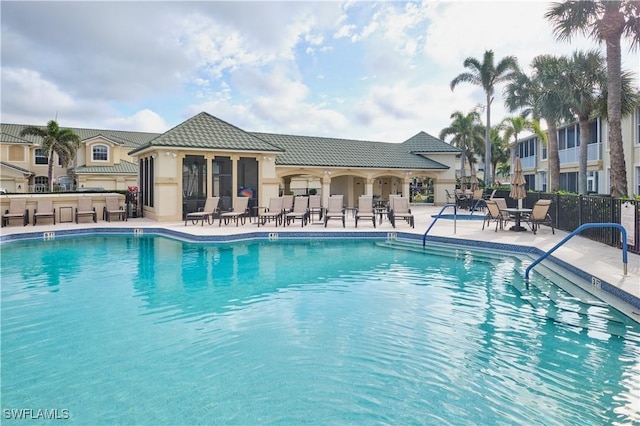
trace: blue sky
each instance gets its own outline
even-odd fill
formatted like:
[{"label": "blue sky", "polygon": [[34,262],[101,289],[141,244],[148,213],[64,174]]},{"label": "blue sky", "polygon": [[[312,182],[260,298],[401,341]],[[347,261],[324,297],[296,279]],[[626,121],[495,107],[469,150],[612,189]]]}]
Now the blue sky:
[{"label": "blue sky", "polygon": [[[482,91],[471,85],[460,85],[452,93],[448,83],[464,69],[461,63],[469,56],[481,59],[486,49],[493,49],[497,59],[514,54],[524,70],[537,54],[569,54],[575,50],[599,47],[593,41],[577,38],[570,43],[555,41],[543,16],[550,3],[542,1],[459,1],[437,2],[361,1],[151,2],[61,2],[1,1],[1,121],[6,123],[43,124],[56,116],[62,126],[163,132],[203,110],[243,129],[254,131],[400,142],[423,130],[435,136],[449,124],[453,111],[467,112],[485,100]],[[640,56],[623,45],[623,68],[639,72]],[[492,125],[508,115],[498,95],[492,109]]]}]

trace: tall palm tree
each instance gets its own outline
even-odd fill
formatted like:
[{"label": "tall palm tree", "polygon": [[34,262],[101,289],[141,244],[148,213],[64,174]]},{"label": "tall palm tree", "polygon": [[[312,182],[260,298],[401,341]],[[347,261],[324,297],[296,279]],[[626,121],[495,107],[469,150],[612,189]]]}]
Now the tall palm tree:
[{"label": "tall palm tree", "polygon": [[564,94],[571,112],[578,120],[580,135],[578,184],[578,194],[587,194],[587,168],[588,146],[590,138],[589,121],[597,110],[598,106],[603,104],[601,97],[606,91],[606,68],[602,56],[596,51],[583,52],[577,51],[566,61],[567,67],[565,74],[565,81]]},{"label": "tall palm tree", "polygon": [[510,80],[514,74],[519,71],[517,60],[515,56],[507,56],[502,59],[496,64],[494,64],[494,52],[491,50],[486,50],[482,62],[475,58],[469,57],[462,63],[469,71],[460,74],[451,81],[450,86],[452,91],[459,83],[466,82],[479,86],[483,89],[486,95],[485,161],[485,183],[491,174],[491,141],[490,137],[491,119],[491,103],[492,103],[496,86],[501,83]]},{"label": "tall palm tree", "polygon": [[69,129],[61,129],[55,120],[50,120],[45,128],[34,126],[27,126],[20,132],[20,136],[34,136],[42,139],[42,150],[48,157],[48,171],[49,191],[53,192],[53,164],[54,152],[59,157],[63,167],[68,167],[75,155],[80,145],[80,137]]},{"label": "tall palm tree", "polygon": [[557,134],[557,126],[565,121],[570,120],[571,116],[562,93],[564,83],[562,74],[566,68],[563,59],[550,55],[539,55],[533,59],[531,65],[533,72],[531,78],[523,73],[517,74],[506,87],[506,95],[505,104],[512,113],[520,109],[525,117],[531,114],[535,120],[544,119],[547,126],[549,177],[549,190],[553,192],[559,190],[560,168]]},{"label": "tall palm tree", "polygon": [[474,174],[472,160],[475,153],[475,146],[477,141],[483,141],[484,128],[480,123],[480,117],[477,111],[472,111],[465,115],[461,111],[456,111],[449,116],[452,120],[451,125],[440,131],[439,138],[444,141],[448,136],[453,136],[451,143],[455,146],[462,150],[461,161],[461,183],[464,184],[465,180],[465,159],[469,161],[471,173]]},{"label": "tall palm tree", "polygon": [[636,0],[602,0],[586,1],[569,0],[557,3],[553,3],[544,17],[552,23],[554,33],[559,40],[568,40],[576,33],[587,35],[606,45],[607,82],[607,115],[609,127],[609,141],[611,164],[611,196],[618,197],[628,194],[628,188],[621,127],[622,109],[622,92],[621,43],[622,37],[630,39],[632,48],[640,47],[640,2]]}]

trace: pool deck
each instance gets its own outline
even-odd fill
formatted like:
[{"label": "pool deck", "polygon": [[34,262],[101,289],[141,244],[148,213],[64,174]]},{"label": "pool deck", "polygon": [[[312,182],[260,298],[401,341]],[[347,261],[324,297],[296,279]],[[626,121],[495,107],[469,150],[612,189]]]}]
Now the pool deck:
[{"label": "pool deck", "polygon": [[[357,229],[351,212],[347,211],[346,227],[338,220],[330,220],[326,228],[317,219],[303,228],[298,221],[286,227],[269,224],[258,227],[256,222],[248,222],[237,227],[233,224],[219,226],[217,219],[212,225],[189,224],[185,226],[184,221],[176,222],[157,222],[144,218],[131,218],[127,221],[117,221],[109,222],[98,220],[97,224],[83,218],[81,223],[58,223],[54,225],[47,220],[41,224],[22,226],[15,219],[10,226],[1,228],[0,236],[5,237],[18,234],[98,228],[132,228],[137,229],[152,228],[169,230],[196,237],[241,235],[259,232],[296,233],[329,233],[333,235],[345,232],[368,233],[372,232],[411,234],[421,237],[434,220],[432,216],[440,211],[441,207],[414,204],[411,208],[415,218],[415,228],[411,228],[405,221],[397,221],[395,230],[386,218],[375,229],[370,220],[360,220]],[[599,243],[577,235],[553,252],[552,256],[591,276],[599,279],[619,289],[635,298],[640,300],[640,255],[628,253],[627,275],[624,275],[622,250]],[[550,250],[569,234],[556,229],[554,236],[549,227],[543,226],[535,235],[528,229],[524,232],[516,232],[508,230],[509,225],[503,230],[498,229],[495,233],[495,223],[483,230],[483,221],[462,219],[454,221],[450,219],[439,219],[429,232],[429,236],[460,240],[487,242],[519,246],[532,247],[545,251]],[[637,309],[633,309],[634,320],[640,321],[640,314]],[[461,211],[460,215],[467,215],[468,211]],[[481,211],[474,214],[485,215]]]}]

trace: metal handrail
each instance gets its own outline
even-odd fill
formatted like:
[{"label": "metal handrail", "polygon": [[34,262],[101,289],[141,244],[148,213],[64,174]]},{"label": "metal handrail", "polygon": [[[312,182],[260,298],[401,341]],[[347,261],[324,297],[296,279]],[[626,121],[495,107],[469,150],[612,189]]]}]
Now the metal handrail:
[{"label": "metal handrail", "polygon": [[580,226],[552,248],[541,256],[525,269],[525,280],[529,281],[529,273],[532,268],[546,258],[553,252],[571,238],[584,230],[594,228],[599,228],[612,227],[620,229],[622,234],[623,254],[623,275],[627,276],[628,269],[627,260],[628,262],[627,247],[627,236],[625,228],[621,225],[616,223],[587,223]]},{"label": "metal handrail", "polygon": [[486,203],[484,199],[481,198],[481,199],[476,200],[476,201],[473,206],[471,210],[470,215],[472,215],[477,211],[479,203],[484,203],[486,208]]},{"label": "metal handrail", "polygon": [[453,207],[454,209],[454,235],[456,232],[457,208],[457,204],[453,203],[449,203],[444,205],[440,211],[435,217],[433,221],[426,231],[423,236],[423,247],[427,246],[426,245],[426,237],[428,233],[434,225],[443,212],[445,210],[449,207]]}]

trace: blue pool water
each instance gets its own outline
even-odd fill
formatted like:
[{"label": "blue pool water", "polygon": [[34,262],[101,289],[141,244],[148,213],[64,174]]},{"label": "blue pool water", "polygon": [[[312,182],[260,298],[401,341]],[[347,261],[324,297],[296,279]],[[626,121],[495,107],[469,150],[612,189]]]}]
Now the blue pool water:
[{"label": "blue pool water", "polygon": [[65,424],[423,424],[543,424],[547,425],[624,424],[640,423],[639,398],[640,333],[638,325],[598,303],[585,304],[539,276],[528,291],[522,281],[522,261],[512,257],[458,249],[406,247],[374,241],[259,241],[216,245],[189,243],[158,237],[93,236],[31,243],[23,242],[2,245],[1,401],[3,424],[25,424],[18,415],[66,415]]}]

